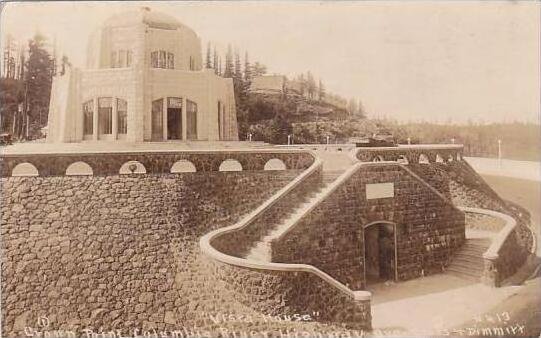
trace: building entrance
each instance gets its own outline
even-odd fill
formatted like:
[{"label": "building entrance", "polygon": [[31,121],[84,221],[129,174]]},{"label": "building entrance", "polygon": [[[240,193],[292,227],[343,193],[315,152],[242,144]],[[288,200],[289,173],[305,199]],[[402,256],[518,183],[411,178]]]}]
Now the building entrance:
[{"label": "building entrance", "polygon": [[167,140],[178,140],[182,139],[182,98],[168,98],[167,113]]},{"label": "building entrance", "polygon": [[396,248],[395,225],[390,223],[374,223],[364,228],[364,248],[365,270],[365,278],[366,284],[382,282],[389,280],[395,280],[396,268]]}]

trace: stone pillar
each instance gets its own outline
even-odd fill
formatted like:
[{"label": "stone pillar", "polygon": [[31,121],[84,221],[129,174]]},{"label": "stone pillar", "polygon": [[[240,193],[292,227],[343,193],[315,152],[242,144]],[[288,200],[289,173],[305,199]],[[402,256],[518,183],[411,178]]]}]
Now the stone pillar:
[{"label": "stone pillar", "polygon": [[487,256],[483,255],[484,263],[484,269],[482,277],[482,283],[489,286],[496,287],[500,286],[500,282],[499,274],[497,266],[497,262],[498,256]]},{"label": "stone pillar", "polygon": [[112,134],[113,140],[117,140],[118,136],[118,113],[117,109],[118,107],[117,102],[117,98],[116,97],[112,97]]},{"label": "stone pillar", "polygon": [[162,116],[162,129],[163,139],[165,142],[168,138],[168,129],[167,131],[168,123],[168,119],[167,121],[168,115],[167,111],[168,103],[168,99],[166,95],[163,99]]},{"label": "stone pillar", "polygon": [[354,297],[355,310],[351,313],[347,315],[347,318],[344,318],[344,323],[345,322],[347,326],[351,326],[354,329],[372,330],[371,301],[371,293],[367,291],[353,291]]},{"label": "stone pillar", "polygon": [[93,141],[97,141],[98,139],[98,100],[99,99],[95,98],[93,100],[93,132],[92,139]]},{"label": "stone pillar", "polygon": [[183,97],[181,103],[182,101],[181,116],[182,126],[181,135],[182,133],[181,139],[183,140],[187,140],[187,101],[186,97]]}]

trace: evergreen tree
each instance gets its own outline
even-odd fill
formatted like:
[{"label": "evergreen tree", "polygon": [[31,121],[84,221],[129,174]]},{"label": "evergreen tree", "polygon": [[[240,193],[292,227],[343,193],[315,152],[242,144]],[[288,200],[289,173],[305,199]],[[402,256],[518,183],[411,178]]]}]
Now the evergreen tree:
[{"label": "evergreen tree", "polygon": [[208,69],[212,68],[211,59],[211,47],[210,42],[207,43],[206,56],[206,62],[205,67]]},{"label": "evergreen tree", "polygon": [[304,96],[306,91],[306,81],[304,77],[304,74],[300,74],[298,78],[300,94],[302,96]]},{"label": "evergreen tree", "polygon": [[214,46],[213,51],[213,66],[215,73],[215,74],[219,75],[219,64],[218,66],[219,59],[216,48],[216,46]]},{"label": "evergreen tree", "polygon": [[366,118],[366,112],[361,100],[359,98],[357,108],[357,114],[359,118]]},{"label": "evergreen tree", "polygon": [[308,96],[309,100],[313,99],[316,91],[316,84],[313,76],[310,71],[307,72],[306,81],[306,89]]},{"label": "evergreen tree", "polygon": [[240,83],[242,83],[243,79],[240,57],[238,51],[235,51],[235,55],[234,70],[234,75],[233,77]]},{"label": "evergreen tree", "polygon": [[318,99],[320,102],[324,100],[326,92],[325,93],[325,88],[321,79],[319,79],[318,92]]},{"label": "evergreen tree", "polygon": [[357,101],[353,98],[351,98],[348,102],[347,106],[347,110],[349,115],[354,115],[357,111]]},{"label": "evergreen tree", "polygon": [[26,66],[25,86],[26,96],[26,111],[28,115],[27,121],[31,123],[27,127],[32,134],[37,134],[41,128],[47,124],[47,119],[50,96],[53,72],[54,70],[52,58],[44,47],[46,40],[43,36],[37,34],[29,42],[29,54]]},{"label": "evergreen tree", "polygon": [[267,70],[267,67],[264,65],[258,62],[255,62],[252,68],[252,73],[254,77],[258,76],[262,76],[266,74]]},{"label": "evergreen tree", "polygon": [[226,55],[225,64],[225,69],[223,75],[224,77],[228,78],[232,78],[234,74],[233,55],[231,46],[229,43]]},{"label": "evergreen tree", "polygon": [[244,74],[244,79],[247,84],[251,83],[252,75],[252,68],[249,62],[248,53],[249,52],[245,52]]},{"label": "evergreen tree", "polygon": [[71,64],[67,56],[65,55],[63,55],[61,59],[61,68],[60,75],[64,75],[65,74],[68,67],[71,67]]}]

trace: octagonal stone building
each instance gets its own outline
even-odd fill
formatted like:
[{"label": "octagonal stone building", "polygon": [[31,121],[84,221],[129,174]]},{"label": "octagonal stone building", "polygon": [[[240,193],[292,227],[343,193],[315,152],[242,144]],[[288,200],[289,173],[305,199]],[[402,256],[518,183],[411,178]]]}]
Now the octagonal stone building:
[{"label": "octagonal stone building", "polygon": [[202,68],[201,41],[195,32],[172,17],[146,8],[115,15],[106,20],[102,26],[91,35],[88,45],[86,69],[71,68],[64,74],[53,79],[50,102],[48,132],[47,142],[118,141],[132,142],[177,140],[226,141],[238,140],[234,92],[232,79],[215,75],[214,70]]}]

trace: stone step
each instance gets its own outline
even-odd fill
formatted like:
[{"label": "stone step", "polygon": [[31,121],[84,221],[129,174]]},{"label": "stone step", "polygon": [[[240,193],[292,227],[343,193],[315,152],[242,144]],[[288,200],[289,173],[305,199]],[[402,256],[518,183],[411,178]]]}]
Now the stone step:
[{"label": "stone step", "polygon": [[459,252],[462,253],[477,256],[482,257],[483,253],[489,248],[478,248],[466,247],[462,247]]},{"label": "stone step", "polygon": [[260,261],[269,262],[271,261],[271,255],[269,243],[261,241],[262,242],[257,242],[252,248],[249,253],[245,258],[247,259]]},{"label": "stone step", "polygon": [[468,271],[474,274],[478,275],[482,274],[482,273],[484,266],[482,265],[470,264],[472,263],[457,261],[453,260],[451,263],[448,267],[448,269],[455,269]]},{"label": "stone step", "polygon": [[460,254],[462,253],[457,253],[453,258],[453,262],[458,262],[467,263],[475,265],[479,265],[483,267],[484,267],[484,261],[482,257]]},{"label": "stone step", "polygon": [[447,268],[449,269],[446,269],[446,272],[452,275],[468,280],[479,282],[481,278],[481,275],[478,275],[472,274],[467,271],[460,270],[456,270],[451,268]]}]

